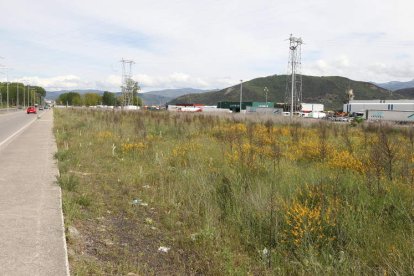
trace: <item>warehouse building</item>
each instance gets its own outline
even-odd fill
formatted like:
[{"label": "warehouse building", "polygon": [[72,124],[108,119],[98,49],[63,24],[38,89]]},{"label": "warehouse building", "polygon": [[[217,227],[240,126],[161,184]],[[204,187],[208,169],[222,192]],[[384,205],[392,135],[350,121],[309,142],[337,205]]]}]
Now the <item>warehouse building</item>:
[{"label": "warehouse building", "polygon": [[[247,109],[247,107],[252,107],[248,110],[254,109],[256,111],[257,109],[266,108],[273,108],[275,103],[271,102],[243,102],[241,103],[242,107],[242,111]],[[217,108],[222,109],[228,109],[234,112],[240,112],[240,102],[221,101],[217,103]]]},{"label": "warehouse building", "polygon": [[350,114],[357,113],[365,113],[369,110],[398,111],[414,111],[414,100],[352,100],[348,103],[343,105],[343,111]]}]

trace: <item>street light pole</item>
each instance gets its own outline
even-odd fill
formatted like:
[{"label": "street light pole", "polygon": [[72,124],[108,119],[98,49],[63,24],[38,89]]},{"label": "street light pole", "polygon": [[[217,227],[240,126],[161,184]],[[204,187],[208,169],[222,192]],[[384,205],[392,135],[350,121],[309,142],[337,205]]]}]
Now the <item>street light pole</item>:
[{"label": "street light pole", "polygon": [[242,111],[242,88],[243,80],[240,80],[240,114]]},{"label": "street light pole", "polygon": [[25,87],[23,84],[23,107],[25,108],[26,107],[25,96]]},{"label": "street light pole", "polygon": [[6,102],[8,103],[6,103],[7,111],[8,113],[9,107],[9,89],[8,74],[8,67],[2,66],[1,68],[6,70],[6,88],[7,98]]},{"label": "street light pole", "polygon": [[27,88],[27,106],[30,106],[30,85],[28,85]]},{"label": "street light pole", "polygon": [[19,106],[19,84],[20,83],[16,82],[16,107],[18,110]]},{"label": "street light pole", "polygon": [[7,79],[7,113],[9,110],[9,83]]},{"label": "street light pole", "polygon": [[36,106],[37,96],[36,98],[37,94],[37,90],[35,87],[33,90],[33,105]]},{"label": "street light pole", "polygon": [[[295,63],[296,62],[292,61],[292,75],[291,98],[291,109],[290,116],[291,120],[293,118],[294,106],[295,84]],[[293,52],[293,49],[292,50]]]},{"label": "street light pole", "polygon": [[264,87],[265,96],[266,100],[266,108],[267,106],[267,102],[268,88],[266,87]]}]

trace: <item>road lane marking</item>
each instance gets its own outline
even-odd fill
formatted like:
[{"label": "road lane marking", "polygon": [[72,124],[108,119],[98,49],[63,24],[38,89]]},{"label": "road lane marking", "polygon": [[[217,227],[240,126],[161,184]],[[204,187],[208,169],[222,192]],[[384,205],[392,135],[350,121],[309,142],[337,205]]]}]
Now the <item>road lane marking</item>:
[{"label": "road lane marking", "polygon": [[28,123],[18,130],[11,135],[7,138],[4,141],[0,142],[0,147],[1,147],[6,143],[8,142],[23,131],[23,130],[29,126],[35,121],[38,119],[34,118],[33,120],[29,121],[29,123]]},{"label": "road lane marking", "polygon": [[4,141],[0,142],[0,148],[6,143],[8,142],[16,136],[26,128],[31,125],[31,124],[37,120],[38,120],[46,113],[41,113],[43,114],[38,114],[34,119],[15,132],[7,138]]}]

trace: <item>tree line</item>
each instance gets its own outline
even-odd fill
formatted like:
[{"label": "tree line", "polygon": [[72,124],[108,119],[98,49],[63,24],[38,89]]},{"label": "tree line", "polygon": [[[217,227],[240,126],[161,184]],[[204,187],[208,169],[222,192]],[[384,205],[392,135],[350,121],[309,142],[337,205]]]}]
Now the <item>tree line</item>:
[{"label": "tree line", "polygon": [[[114,93],[106,91],[102,95],[95,93],[88,93],[82,94],[75,92],[70,92],[61,94],[56,101],[56,103],[61,105],[82,106],[94,106],[99,105],[116,106],[120,106],[125,104],[122,95],[118,95]],[[138,96],[134,95],[132,104],[135,105],[142,106],[142,100]]]},{"label": "tree line", "polygon": [[[46,96],[46,91],[43,87],[32,85],[27,85],[17,82],[0,82],[0,108],[3,108],[7,106],[11,107],[28,106],[38,104],[42,104]],[[70,92],[61,94],[56,101],[58,104],[80,106],[93,106],[97,105],[120,106],[127,104],[142,106],[142,99],[137,96],[139,88],[135,82],[131,86],[131,90],[133,93],[132,102],[126,103],[121,95],[119,95],[106,91],[101,95],[97,93],[92,93],[80,94],[76,92]]]},{"label": "tree line", "polygon": [[41,104],[43,100],[46,95],[46,91],[43,87],[31,85],[26,85],[22,83],[14,82],[0,82],[0,107],[9,106],[25,106],[37,104]]}]

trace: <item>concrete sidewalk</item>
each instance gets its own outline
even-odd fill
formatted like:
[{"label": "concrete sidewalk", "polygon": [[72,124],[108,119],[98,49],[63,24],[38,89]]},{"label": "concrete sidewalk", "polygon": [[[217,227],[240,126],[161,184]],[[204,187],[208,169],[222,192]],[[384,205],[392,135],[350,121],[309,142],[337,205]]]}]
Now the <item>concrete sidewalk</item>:
[{"label": "concrete sidewalk", "polygon": [[37,120],[9,143],[0,149],[0,275],[68,275],[69,273],[61,205],[61,192],[59,186],[55,183],[58,170],[53,156],[56,151],[56,146],[52,132],[53,118],[53,110],[42,113],[42,118]]}]

